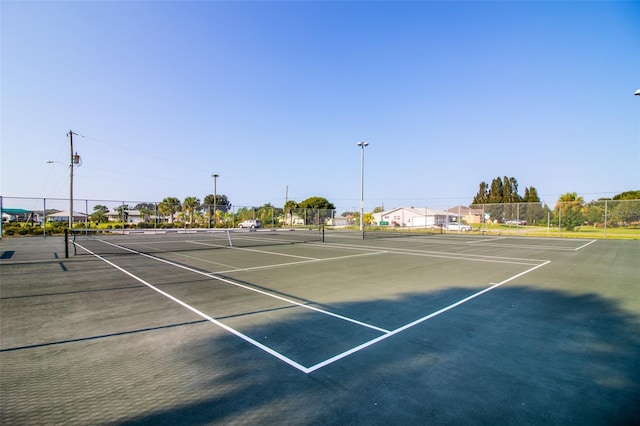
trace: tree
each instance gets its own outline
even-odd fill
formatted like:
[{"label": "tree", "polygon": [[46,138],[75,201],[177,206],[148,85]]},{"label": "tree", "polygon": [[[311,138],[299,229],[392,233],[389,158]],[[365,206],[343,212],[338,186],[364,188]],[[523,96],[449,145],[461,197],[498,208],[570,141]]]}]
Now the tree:
[{"label": "tree", "polygon": [[118,212],[119,220],[124,224],[127,220],[127,216],[128,218],[127,212],[130,208],[128,205],[124,204],[117,206],[116,211]]},{"label": "tree", "polygon": [[291,200],[287,200],[284,205],[284,211],[285,215],[289,217],[290,221],[289,225],[292,226],[293,224],[293,213],[294,209],[298,208],[298,204],[295,201]]},{"label": "tree", "polygon": [[636,223],[640,221],[640,200],[628,199],[610,202],[610,210],[609,217],[612,224],[626,226],[632,223]]},{"label": "tree", "polygon": [[502,179],[498,177],[493,179],[488,195],[487,200],[488,204],[497,204],[503,202],[503,198],[504,188]]},{"label": "tree", "polygon": [[366,225],[368,225],[374,222],[374,218],[372,213],[366,213],[364,214],[363,223]]},{"label": "tree", "polygon": [[94,205],[94,210],[90,217],[93,222],[106,222],[107,220],[107,214],[109,210],[107,206],[101,205]]},{"label": "tree", "polygon": [[597,224],[603,224],[605,219],[605,201],[601,199],[597,201],[593,201],[585,205],[585,211],[584,215],[585,221],[594,226],[594,229]]},{"label": "tree", "polygon": [[190,225],[193,224],[193,220],[195,211],[200,208],[200,201],[197,197],[193,196],[189,196],[184,199],[182,204],[184,212],[188,216]]},{"label": "tree", "polygon": [[311,197],[299,203],[298,206],[300,208],[311,209],[330,210],[334,210],[335,206],[326,199],[321,197]]},{"label": "tree", "polygon": [[526,218],[527,224],[533,224],[540,221],[544,219],[546,213],[544,208],[540,203],[541,201],[538,196],[536,188],[532,186],[529,188],[525,188],[525,192],[524,196],[521,201],[525,203],[524,205],[520,207],[520,213],[519,211],[520,218]]},{"label": "tree", "polygon": [[[493,179],[490,188],[485,181],[480,183],[478,192],[474,198],[472,204],[485,204],[516,203],[524,201],[518,193],[518,181],[513,177],[504,176],[503,178],[497,177]],[[525,198],[529,197],[534,199],[530,200],[531,201],[540,202],[534,187],[525,189]]]},{"label": "tree", "polygon": [[[298,204],[299,208],[305,209],[305,217],[308,211],[309,209],[313,210],[313,218],[315,223],[319,225],[322,220],[331,217],[331,211],[336,209],[334,205],[324,198],[320,197],[311,197],[303,201]],[[307,216],[305,219],[305,224],[307,221]]]},{"label": "tree", "polygon": [[258,208],[257,214],[259,219],[265,224],[275,224],[276,218],[282,214],[282,210],[278,209],[269,203],[267,203],[262,206]]},{"label": "tree", "polygon": [[[204,197],[202,207],[206,207],[209,215],[210,219],[215,216],[215,223],[218,224],[219,222],[219,216],[221,216],[220,212],[222,212],[223,218],[227,212],[231,209],[231,204],[227,196],[223,194],[216,194],[215,200],[213,194],[209,194]],[[214,206],[215,204],[215,212],[213,212]]]},{"label": "tree", "polygon": [[158,206],[160,213],[164,215],[169,215],[170,219],[169,224],[174,222],[174,213],[180,210],[180,200],[175,197],[165,197]]},{"label": "tree", "polygon": [[640,199],[640,190],[637,190],[633,191],[627,191],[616,195],[611,199],[616,200],[635,200]]},{"label": "tree", "polygon": [[140,211],[141,214],[146,221],[152,214],[155,214],[156,209],[156,205],[153,203],[139,203],[134,206],[134,209]]},{"label": "tree", "polygon": [[537,191],[535,187],[531,186],[530,188],[525,188],[525,193],[523,199],[521,200],[528,203],[539,202],[540,202],[540,199],[537,193]]},{"label": "tree", "polygon": [[484,181],[480,183],[478,192],[474,198],[472,204],[484,204],[488,203],[489,197],[489,188],[487,184]]},{"label": "tree", "polygon": [[574,192],[572,193],[568,193],[562,194],[559,198],[555,209],[557,212],[558,218],[560,221],[560,226],[563,228],[571,231],[580,226],[585,222],[583,211],[584,200]]},{"label": "tree", "polygon": [[214,194],[209,194],[204,197],[203,205],[213,208],[214,203],[217,210],[224,212],[231,210],[231,204],[227,196],[223,194],[217,194],[215,198],[215,204],[214,201]]}]

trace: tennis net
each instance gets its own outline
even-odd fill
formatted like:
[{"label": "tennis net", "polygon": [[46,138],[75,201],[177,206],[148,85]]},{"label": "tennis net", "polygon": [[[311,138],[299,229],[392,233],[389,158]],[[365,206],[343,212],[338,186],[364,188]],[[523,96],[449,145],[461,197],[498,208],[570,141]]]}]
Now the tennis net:
[{"label": "tennis net", "polygon": [[226,229],[178,229],[156,230],[75,230],[65,238],[65,243],[73,255],[90,254],[132,254],[143,253],[148,254],[231,248],[237,248],[282,245],[324,241],[324,228],[314,229],[272,229],[250,230]]}]

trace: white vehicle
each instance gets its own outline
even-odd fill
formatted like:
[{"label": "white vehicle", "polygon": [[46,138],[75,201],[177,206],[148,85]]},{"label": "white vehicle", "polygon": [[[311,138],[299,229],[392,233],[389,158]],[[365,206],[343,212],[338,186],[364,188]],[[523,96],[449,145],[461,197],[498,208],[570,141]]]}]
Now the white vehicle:
[{"label": "white vehicle", "polygon": [[252,220],[246,220],[238,224],[239,229],[240,228],[247,228],[254,229],[261,228],[263,223],[259,220],[250,219]]},{"label": "white vehicle", "polygon": [[452,231],[471,231],[472,227],[468,225],[464,224],[456,223],[449,223],[447,226],[447,230]]}]

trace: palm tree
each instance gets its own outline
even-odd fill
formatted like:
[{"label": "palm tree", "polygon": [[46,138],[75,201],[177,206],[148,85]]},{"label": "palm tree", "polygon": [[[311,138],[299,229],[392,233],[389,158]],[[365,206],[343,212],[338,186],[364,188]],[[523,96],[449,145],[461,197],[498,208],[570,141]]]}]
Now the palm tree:
[{"label": "palm tree", "polygon": [[174,215],[176,211],[180,209],[180,200],[175,197],[165,197],[158,206],[158,208],[161,214],[170,216],[169,224],[174,222]]},{"label": "palm tree", "polygon": [[293,220],[293,210],[297,208],[299,206],[298,205],[295,201],[291,200],[287,200],[285,204],[284,205],[285,216],[289,214],[290,220],[290,226],[292,226]]},{"label": "palm tree", "polygon": [[194,213],[200,206],[200,201],[197,197],[189,196],[184,199],[182,204],[186,215],[188,215],[189,219],[189,225],[193,224]]}]

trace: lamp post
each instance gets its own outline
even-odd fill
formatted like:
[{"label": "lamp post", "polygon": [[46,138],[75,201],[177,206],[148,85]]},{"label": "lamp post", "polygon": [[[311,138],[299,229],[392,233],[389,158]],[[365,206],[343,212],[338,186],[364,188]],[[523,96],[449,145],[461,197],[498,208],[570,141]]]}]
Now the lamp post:
[{"label": "lamp post", "polygon": [[212,176],[214,179],[214,189],[213,200],[214,208],[213,212],[214,216],[214,227],[218,228],[217,227],[217,218],[216,214],[217,208],[217,178],[220,176],[217,174],[213,174]]},{"label": "lamp post", "polygon": [[364,190],[364,147],[368,146],[368,142],[361,142],[363,141],[357,143],[357,146],[361,147],[361,180],[360,203],[360,231],[364,231],[364,196],[363,198]]}]

